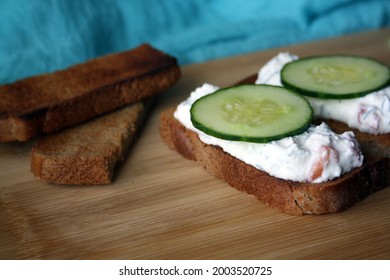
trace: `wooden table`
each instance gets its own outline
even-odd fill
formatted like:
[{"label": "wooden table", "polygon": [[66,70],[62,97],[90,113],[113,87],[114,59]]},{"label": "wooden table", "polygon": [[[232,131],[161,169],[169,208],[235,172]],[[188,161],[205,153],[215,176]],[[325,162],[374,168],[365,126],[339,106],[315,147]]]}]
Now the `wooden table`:
[{"label": "wooden table", "polygon": [[390,29],[376,31],[281,48],[183,67],[183,77],[175,87],[164,93],[151,114],[138,140],[131,150],[126,160],[119,168],[113,184],[106,186],[66,186],[50,185],[35,179],[29,169],[31,143],[0,143],[0,258],[5,259],[390,259],[390,188],[379,191],[345,212],[318,216],[290,216],[269,208],[255,199],[230,187],[225,183],[211,176],[194,162],[183,159],[176,153],[168,149],[159,137],[159,115],[162,110],[186,98],[194,88],[206,82],[226,86],[256,72],[268,60],[280,51],[287,51],[303,56],[328,53],[345,53],[372,56],[390,65]]}]

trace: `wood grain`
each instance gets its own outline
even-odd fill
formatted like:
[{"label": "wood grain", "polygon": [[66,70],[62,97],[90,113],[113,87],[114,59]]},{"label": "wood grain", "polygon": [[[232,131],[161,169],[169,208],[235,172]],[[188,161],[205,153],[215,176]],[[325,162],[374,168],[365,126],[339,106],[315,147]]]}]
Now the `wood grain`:
[{"label": "wood grain", "polygon": [[280,48],[183,67],[183,78],[175,87],[163,93],[126,160],[118,169],[112,185],[104,186],[62,186],[46,184],[35,179],[29,169],[31,143],[14,143],[0,144],[0,259],[7,259],[390,259],[390,188],[379,191],[345,212],[330,215],[297,217],[286,215],[267,207],[253,198],[230,187],[223,182],[211,176],[195,163],[184,159],[164,145],[158,134],[159,115],[162,110],[186,98],[191,91],[205,82],[226,86],[256,72],[268,60],[280,51],[288,51],[303,56],[328,53],[344,53],[365,55],[377,58],[390,66],[390,28],[365,33]]}]

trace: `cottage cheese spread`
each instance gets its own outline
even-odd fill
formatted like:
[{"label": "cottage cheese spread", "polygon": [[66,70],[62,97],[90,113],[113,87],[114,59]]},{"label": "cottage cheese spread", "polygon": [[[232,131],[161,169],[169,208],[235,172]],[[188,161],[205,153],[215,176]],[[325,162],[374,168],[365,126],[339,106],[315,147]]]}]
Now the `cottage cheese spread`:
[{"label": "cottage cheese spread", "polygon": [[[358,98],[339,100],[333,100],[307,97],[312,107],[316,117],[324,119],[332,119],[346,123],[349,127],[356,128],[363,132],[374,134],[381,134],[390,133],[390,86],[383,89]],[[297,56],[287,53],[280,53],[260,69],[255,84],[264,84],[281,85],[280,74],[281,70],[285,64],[299,58]]]},{"label": "cottage cheese spread", "polygon": [[201,141],[207,144],[219,146],[226,152],[248,164],[273,176],[283,179],[304,182],[310,182],[319,183],[336,178],[356,167],[361,166],[363,161],[363,157],[358,144],[352,132],[346,132],[339,135],[330,130],[328,126],[324,123],[318,126],[312,126],[305,132],[301,134],[264,144],[245,142],[224,140],[206,134],[195,128],[192,124],[190,114],[190,108],[195,101],[205,95],[210,94],[218,90],[218,87],[209,84],[205,84],[191,93],[190,97],[179,105],[174,114],[175,118],[188,129],[196,132],[199,136]]}]

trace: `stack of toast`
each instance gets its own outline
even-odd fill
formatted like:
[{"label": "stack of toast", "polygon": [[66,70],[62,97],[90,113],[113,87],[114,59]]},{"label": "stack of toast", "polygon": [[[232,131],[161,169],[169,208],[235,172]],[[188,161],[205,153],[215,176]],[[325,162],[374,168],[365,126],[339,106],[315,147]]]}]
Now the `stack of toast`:
[{"label": "stack of toast", "polygon": [[175,58],[156,49],[149,45],[145,44],[134,49],[97,58],[57,72],[37,76],[0,86],[0,142],[36,140],[31,151],[31,169],[34,175],[50,183],[65,184],[110,184],[116,163],[124,157],[147,113],[154,96],[172,86],[180,78],[180,71]]}]

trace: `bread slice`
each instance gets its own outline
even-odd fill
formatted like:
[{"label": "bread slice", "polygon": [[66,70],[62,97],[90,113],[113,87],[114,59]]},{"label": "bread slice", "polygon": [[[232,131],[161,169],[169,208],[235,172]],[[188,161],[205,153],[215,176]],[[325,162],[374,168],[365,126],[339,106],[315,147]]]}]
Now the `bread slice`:
[{"label": "bread slice", "polygon": [[44,136],[36,141],[33,145],[31,153],[31,170],[35,176],[49,183],[80,185],[86,185],[109,184],[111,182],[115,167],[120,160],[123,160],[129,147],[134,140],[137,132],[148,110],[150,101],[144,101],[135,103],[113,112],[107,114],[85,123],[59,132]]},{"label": "bread slice", "polygon": [[176,59],[146,44],[129,51],[108,55],[85,62],[57,72],[37,76],[0,86],[0,142],[15,141],[27,141],[42,133],[50,133],[82,122],[155,94],[173,85],[180,78],[180,71]]},{"label": "bread slice", "polygon": [[[321,183],[302,183],[285,180],[274,177],[249,165],[225,152],[219,147],[203,143],[196,133],[186,128],[174,118],[173,114],[176,108],[171,108],[161,113],[160,124],[160,135],[170,149],[174,149],[185,158],[196,161],[213,175],[225,181],[234,188],[254,196],[264,203],[285,213],[294,215],[313,214],[322,214],[342,211],[359,202],[373,192],[390,185],[390,175],[388,171],[390,166],[390,135],[371,135],[354,131],[362,149],[365,159],[362,167],[357,168],[346,174],[333,180]],[[335,132],[340,133],[351,129],[339,122],[333,121],[325,121]],[[252,82],[252,77],[239,83]]]}]

